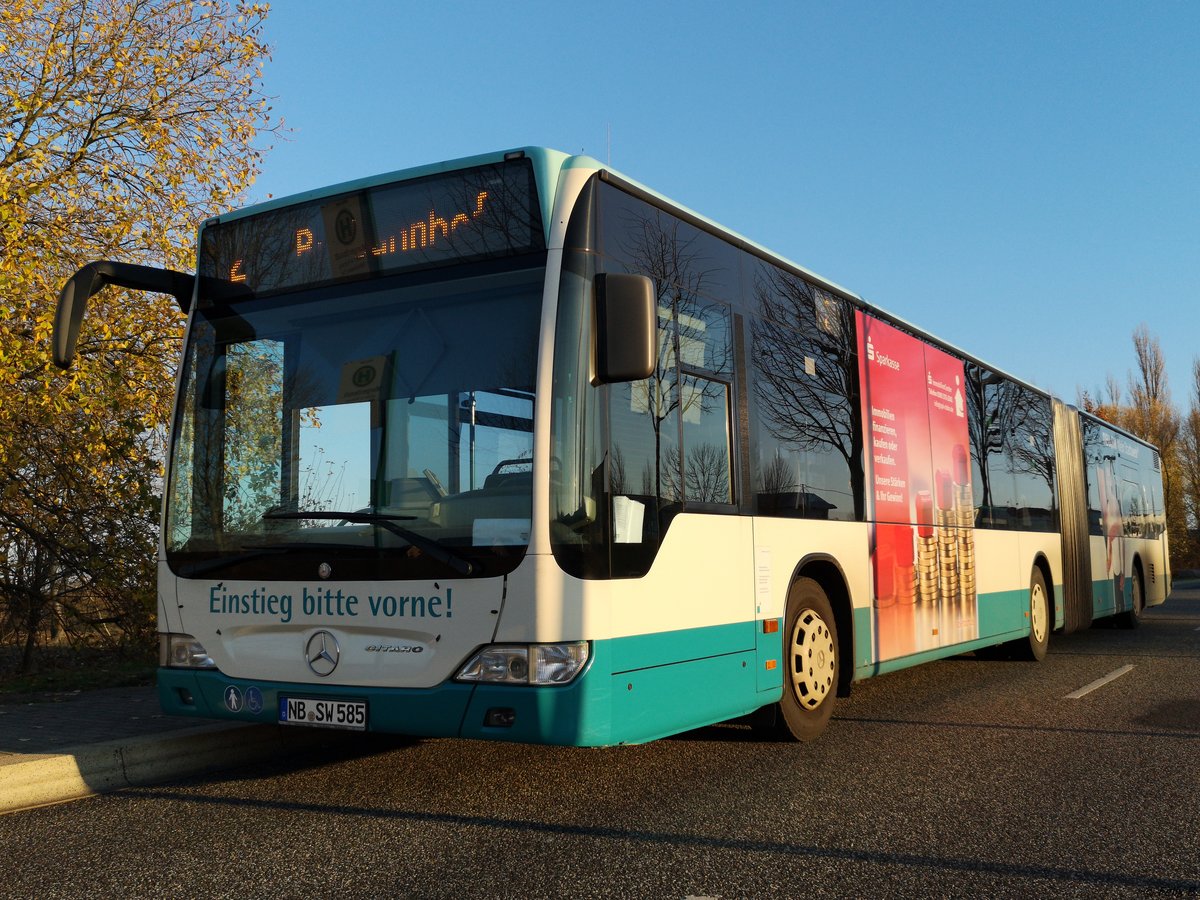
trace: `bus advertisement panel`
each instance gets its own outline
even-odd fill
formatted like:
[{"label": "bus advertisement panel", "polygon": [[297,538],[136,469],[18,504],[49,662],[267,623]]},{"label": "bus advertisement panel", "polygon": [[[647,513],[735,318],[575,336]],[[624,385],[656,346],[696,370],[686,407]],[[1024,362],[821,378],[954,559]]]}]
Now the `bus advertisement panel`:
[{"label": "bus advertisement panel", "polygon": [[878,659],[887,660],[979,638],[973,528],[974,510],[968,453],[969,437],[964,395],[964,366],[962,361],[858,310],[859,360],[864,433],[871,437],[867,456],[869,520],[873,523],[872,561]]}]

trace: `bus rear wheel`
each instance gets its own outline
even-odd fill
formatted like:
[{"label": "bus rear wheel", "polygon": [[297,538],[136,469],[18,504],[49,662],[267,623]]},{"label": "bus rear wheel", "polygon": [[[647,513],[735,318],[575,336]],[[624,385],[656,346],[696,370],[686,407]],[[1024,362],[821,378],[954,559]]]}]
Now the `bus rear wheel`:
[{"label": "bus rear wheel", "polygon": [[1031,575],[1029,593],[1030,632],[1027,639],[1015,640],[1011,646],[1016,657],[1036,661],[1042,661],[1047,654],[1052,625],[1050,599],[1043,572],[1040,567],[1034,566]]},{"label": "bus rear wheel", "polygon": [[1132,577],[1132,608],[1114,617],[1118,627],[1128,629],[1137,628],[1140,624],[1145,603],[1144,598],[1144,588],[1140,566],[1135,565]]},{"label": "bus rear wheel", "polygon": [[837,627],[832,607],[823,588],[813,579],[801,576],[789,589],[784,640],[784,683],[777,724],[781,736],[801,741],[812,741],[824,731],[832,714],[840,670]]}]

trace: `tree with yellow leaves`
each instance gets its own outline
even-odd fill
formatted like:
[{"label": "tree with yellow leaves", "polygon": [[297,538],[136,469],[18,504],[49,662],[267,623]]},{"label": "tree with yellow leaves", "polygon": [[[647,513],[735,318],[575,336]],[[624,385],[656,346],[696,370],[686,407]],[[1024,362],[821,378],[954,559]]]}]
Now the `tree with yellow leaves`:
[{"label": "tree with yellow leaves", "polygon": [[30,668],[39,636],[60,629],[74,640],[123,639],[152,631],[157,495],[161,490],[162,447],[170,410],[182,317],[172,301],[110,288],[94,298],[73,369],[65,374],[50,365],[49,343],[58,289],[80,265],[100,258],[193,271],[195,227],[201,219],[236,205],[258,172],[261,135],[277,130],[261,87],[261,67],[269,52],[260,36],[267,5],[217,0],[6,0],[0,17],[0,549],[0,644],[19,642],[21,670]]}]

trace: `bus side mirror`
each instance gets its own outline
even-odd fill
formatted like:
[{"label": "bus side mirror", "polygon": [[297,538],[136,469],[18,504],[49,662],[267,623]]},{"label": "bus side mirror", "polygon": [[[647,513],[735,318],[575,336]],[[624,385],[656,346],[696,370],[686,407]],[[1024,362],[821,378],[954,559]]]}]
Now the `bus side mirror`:
[{"label": "bus side mirror", "polygon": [[108,261],[99,261],[83,266],[67,281],[60,293],[54,324],[52,342],[53,361],[59,368],[69,368],[74,358],[79,334],[88,299],[109,284],[132,289],[169,294],[175,297],[182,311],[187,312],[190,307],[194,277],[176,271]]},{"label": "bus side mirror", "polygon": [[650,277],[638,275],[608,273],[597,275],[595,280],[594,365],[593,384],[600,384],[636,381],[650,377],[655,371],[657,359],[657,316],[655,287]]}]

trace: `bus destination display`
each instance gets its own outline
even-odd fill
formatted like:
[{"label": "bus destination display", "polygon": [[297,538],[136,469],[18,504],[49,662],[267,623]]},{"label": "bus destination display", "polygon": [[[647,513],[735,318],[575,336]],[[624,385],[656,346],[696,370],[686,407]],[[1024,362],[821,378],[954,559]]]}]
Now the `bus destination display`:
[{"label": "bus destination display", "polygon": [[331,282],[456,262],[464,262],[545,249],[532,165],[527,158],[350,193],[294,206],[207,228],[202,238],[200,274],[246,289],[257,295]]}]

